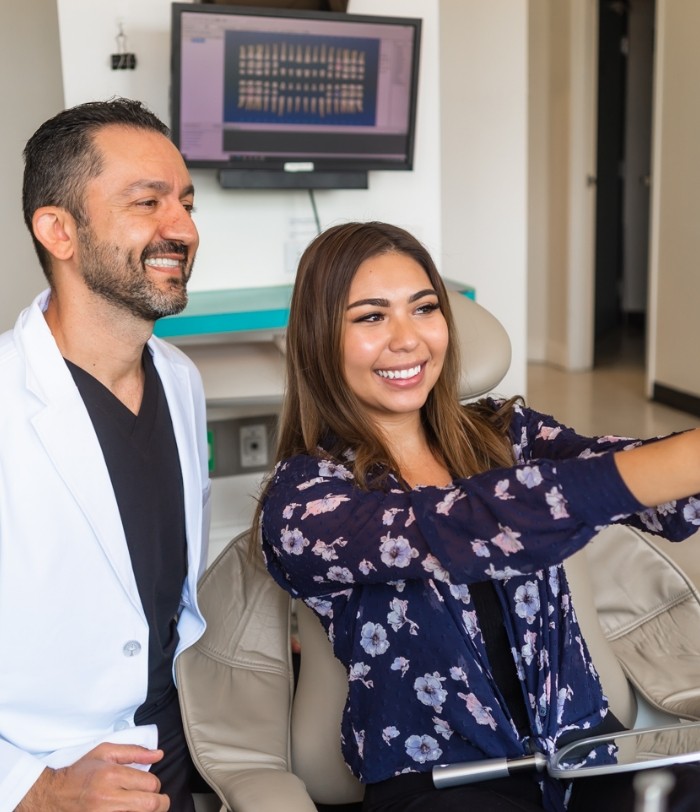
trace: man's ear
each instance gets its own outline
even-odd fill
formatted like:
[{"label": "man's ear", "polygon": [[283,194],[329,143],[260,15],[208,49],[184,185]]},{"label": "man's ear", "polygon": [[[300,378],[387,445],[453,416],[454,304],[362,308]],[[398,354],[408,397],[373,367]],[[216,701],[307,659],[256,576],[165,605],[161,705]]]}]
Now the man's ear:
[{"label": "man's ear", "polygon": [[37,209],[34,213],[32,219],[33,232],[36,238],[52,256],[58,260],[69,260],[75,254],[77,228],[73,217],[65,208],[53,206],[45,206]]}]

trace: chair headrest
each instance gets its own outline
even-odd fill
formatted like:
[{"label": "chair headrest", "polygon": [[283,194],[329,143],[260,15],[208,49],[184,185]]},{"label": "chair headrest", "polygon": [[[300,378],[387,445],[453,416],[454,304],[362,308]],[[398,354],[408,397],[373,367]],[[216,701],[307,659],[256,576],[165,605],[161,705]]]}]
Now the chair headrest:
[{"label": "chair headrest", "polygon": [[493,390],[502,380],[509,368],[511,360],[511,344],[506,330],[496,317],[480,305],[457,291],[449,291],[450,303],[459,338],[462,370],[460,382],[460,400],[468,400],[481,396]]}]

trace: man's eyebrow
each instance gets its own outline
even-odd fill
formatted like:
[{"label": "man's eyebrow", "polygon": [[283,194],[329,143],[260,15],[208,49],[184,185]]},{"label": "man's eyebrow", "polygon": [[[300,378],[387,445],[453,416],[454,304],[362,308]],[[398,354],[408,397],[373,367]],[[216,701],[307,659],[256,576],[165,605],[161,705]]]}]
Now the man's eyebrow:
[{"label": "man's eyebrow", "polygon": [[[144,191],[150,191],[161,194],[169,193],[172,189],[171,185],[164,181],[144,179],[141,179],[130,184],[123,190],[123,194],[127,195]],[[190,184],[182,189],[181,197],[193,196],[194,192],[194,186]]]},{"label": "man's eyebrow", "polygon": [[[382,298],[367,298],[348,304],[347,309],[363,306],[384,307],[389,307],[390,303],[389,300]],[[435,290],[431,288],[416,292],[408,298],[409,303],[412,303],[428,295],[437,295]]]}]

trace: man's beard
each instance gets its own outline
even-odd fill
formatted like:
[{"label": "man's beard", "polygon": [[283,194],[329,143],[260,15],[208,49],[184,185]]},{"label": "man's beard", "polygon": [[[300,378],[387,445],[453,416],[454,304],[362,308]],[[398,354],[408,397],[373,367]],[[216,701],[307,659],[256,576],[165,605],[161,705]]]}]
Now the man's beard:
[{"label": "man's beard", "polygon": [[186,266],[182,275],[167,277],[167,288],[161,289],[149,278],[144,261],[151,255],[180,255],[186,263],[188,254],[188,247],[176,242],[165,241],[148,245],[137,260],[132,253],[97,241],[90,227],[79,228],[81,271],[88,288],[113,304],[144,320],[154,321],[161,317],[177,314],[185,308],[188,300],[186,286],[192,271],[192,263]]}]

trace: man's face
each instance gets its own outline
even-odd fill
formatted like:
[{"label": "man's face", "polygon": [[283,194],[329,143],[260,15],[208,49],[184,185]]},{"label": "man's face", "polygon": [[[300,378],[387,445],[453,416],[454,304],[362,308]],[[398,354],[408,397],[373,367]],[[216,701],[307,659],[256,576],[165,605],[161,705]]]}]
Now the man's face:
[{"label": "man's face", "polygon": [[182,311],[187,302],[186,285],[191,273],[199,236],[192,220],[193,189],[190,177],[180,154],[168,139],[156,132],[115,125],[110,125],[97,132],[95,143],[103,158],[103,171],[87,183],[85,194],[86,225],[78,228],[78,257],[80,270],[89,289],[132,314],[149,321]]}]

